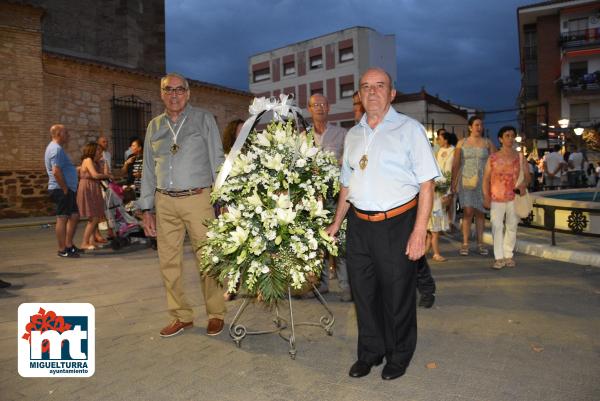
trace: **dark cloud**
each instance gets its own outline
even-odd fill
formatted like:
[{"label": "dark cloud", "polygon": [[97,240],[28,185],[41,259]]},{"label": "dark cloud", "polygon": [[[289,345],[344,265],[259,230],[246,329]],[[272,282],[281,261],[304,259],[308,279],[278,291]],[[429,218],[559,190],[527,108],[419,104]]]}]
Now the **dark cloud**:
[{"label": "dark cloud", "polygon": [[[460,104],[489,110],[514,106],[520,80],[518,53],[516,13],[517,7],[538,1],[512,0],[492,1],[470,0],[453,1],[431,0],[348,0],[344,1],[290,0],[271,1],[247,0],[168,0],[166,4],[167,64],[168,70],[177,70],[192,78],[224,85],[243,90],[248,90],[248,59],[251,55],[356,25],[367,26],[386,34],[395,34],[398,70],[397,89],[403,92],[414,92],[425,86],[428,92]],[[513,114],[490,116],[488,120],[513,118]]]}]

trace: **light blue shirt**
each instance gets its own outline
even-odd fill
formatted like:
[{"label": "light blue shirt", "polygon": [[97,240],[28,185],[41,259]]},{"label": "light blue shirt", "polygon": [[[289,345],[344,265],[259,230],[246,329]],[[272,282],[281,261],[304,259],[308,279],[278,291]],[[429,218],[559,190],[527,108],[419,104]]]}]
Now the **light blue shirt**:
[{"label": "light blue shirt", "polygon": [[48,190],[61,189],[52,171],[53,167],[55,166],[59,167],[64,178],[65,183],[69,189],[76,193],[77,189],[78,183],[77,171],[71,160],[62,147],[62,146],[53,141],[48,144],[45,153],[45,165],[49,179]]},{"label": "light blue shirt", "polygon": [[[357,126],[350,129],[346,135],[341,176],[342,185],[349,188],[348,201],[356,208],[367,211],[387,211],[408,202],[418,194],[421,184],[440,175],[430,144],[423,126],[415,120],[398,113],[391,107],[374,131],[368,126],[365,113]],[[366,152],[368,159],[368,164],[364,170],[360,168],[359,161]]]}]

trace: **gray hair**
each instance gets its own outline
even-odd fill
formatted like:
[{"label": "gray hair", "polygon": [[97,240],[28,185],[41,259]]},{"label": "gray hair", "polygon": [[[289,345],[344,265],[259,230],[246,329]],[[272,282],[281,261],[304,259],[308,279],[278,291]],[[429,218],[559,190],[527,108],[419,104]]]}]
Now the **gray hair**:
[{"label": "gray hair", "polygon": [[160,82],[161,89],[163,88],[166,81],[170,78],[177,78],[181,80],[182,80],[184,88],[189,91],[189,84],[186,78],[182,75],[176,72],[170,72],[163,77]]}]

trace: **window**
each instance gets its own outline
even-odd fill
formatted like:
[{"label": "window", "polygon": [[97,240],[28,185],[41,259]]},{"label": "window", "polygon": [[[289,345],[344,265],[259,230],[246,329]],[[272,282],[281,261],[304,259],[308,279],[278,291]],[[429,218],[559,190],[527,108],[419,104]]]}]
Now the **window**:
[{"label": "window", "polygon": [[125,97],[111,99],[112,127],[112,139],[114,147],[112,163],[116,166],[121,166],[124,161],[124,153],[129,147],[131,137],[137,136],[143,140],[147,126],[152,117],[151,108],[151,103],[143,100],[133,95]]},{"label": "window", "polygon": [[293,61],[291,62],[284,63],[283,68],[284,76],[287,76],[292,75],[296,73],[295,65]]},{"label": "window", "polygon": [[350,83],[340,84],[340,98],[351,98],[353,95],[355,90],[354,88],[354,84],[355,83],[351,82]]},{"label": "window", "polygon": [[321,68],[323,64],[323,59],[321,54],[316,55],[312,56],[311,56],[309,61],[310,63],[310,69],[312,70]]},{"label": "window", "polygon": [[573,32],[582,31],[588,29],[588,18],[586,17],[582,18],[572,19],[568,21],[568,30],[569,32]]},{"label": "window", "polygon": [[339,52],[339,62],[341,63],[350,61],[354,60],[353,47],[346,47],[348,48],[340,49]]},{"label": "window", "polygon": [[584,123],[589,122],[589,103],[583,103],[579,104],[570,104],[570,120],[573,124],[578,123]]},{"label": "window", "polygon": [[254,71],[253,82],[258,82],[265,81],[270,79],[270,71],[268,67],[266,68]]},{"label": "window", "polygon": [[587,61],[583,61],[579,62],[573,62],[569,64],[569,74],[572,79],[577,79],[581,78],[588,73],[588,65]]}]

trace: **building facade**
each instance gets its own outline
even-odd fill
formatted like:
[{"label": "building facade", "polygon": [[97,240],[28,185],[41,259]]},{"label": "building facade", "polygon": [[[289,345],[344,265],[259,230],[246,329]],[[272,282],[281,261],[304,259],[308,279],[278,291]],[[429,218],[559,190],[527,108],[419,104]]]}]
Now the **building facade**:
[{"label": "building facade", "polygon": [[443,128],[448,132],[455,133],[459,139],[468,136],[467,121],[469,114],[469,110],[455,105],[449,102],[443,100],[436,96],[431,95],[423,89],[419,92],[402,94],[397,94],[392,103],[392,107],[397,111],[410,117],[418,121],[425,127],[429,140],[433,143],[437,130]]},{"label": "building facade", "polygon": [[[52,9],[12,2],[1,2],[0,7],[0,150],[0,218],[50,214],[53,210],[47,195],[47,177],[44,165],[44,150],[50,140],[49,127],[59,122],[69,128],[71,139],[66,149],[75,164],[79,164],[82,145],[104,134],[109,138],[114,167],[119,167],[131,136],[144,136],[147,125],[151,118],[163,112],[164,107],[160,97],[160,79],[164,72],[164,30],[159,29],[155,40],[162,41],[162,60],[155,65],[158,71],[129,67],[116,58],[114,63],[106,62],[103,55],[96,61],[91,54],[73,55],[71,51],[59,52],[59,48],[45,49],[46,40],[43,21],[52,14]],[[252,98],[250,93],[190,79],[191,91],[190,104],[210,110],[216,117],[221,131],[229,120],[246,117],[248,106]],[[54,5],[62,2],[46,2]]]},{"label": "building facade", "polygon": [[330,105],[330,121],[345,126],[354,126],[352,110],[352,95],[357,90],[361,74],[370,67],[380,67],[389,73],[395,85],[397,71],[394,35],[385,35],[366,27],[353,27],[258,54],[250,57],[248,70],[250,91],[257,96],[276,97],[282,93],[293,94],[299,107],[305,111],[311,94],[320,93],[326,96]]},{"label": "building facade", "polygon": [[[556,143],[572,140],[577,141],[573,136],[573,128],[581,127],[590,133],[597,133],[600,122],[600,2],[591,0],[561,0],[538,3],[518,8],[517,13],[519,36],[519,44],[522,79],[519,101],[521,108],[521,128],[527,139],[542,140],[546,147]],[[569,119],[569,125],[565,128],[560,128],[557,121],[562,119]]]}]

